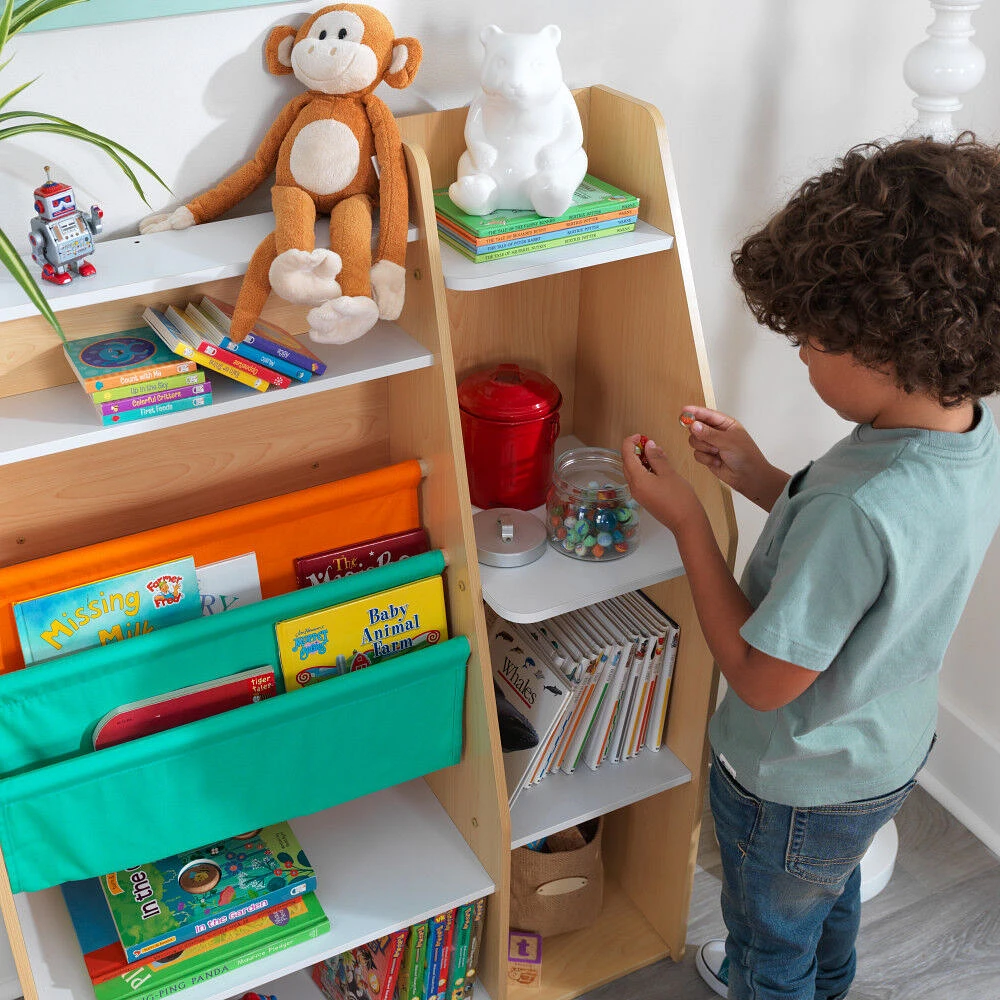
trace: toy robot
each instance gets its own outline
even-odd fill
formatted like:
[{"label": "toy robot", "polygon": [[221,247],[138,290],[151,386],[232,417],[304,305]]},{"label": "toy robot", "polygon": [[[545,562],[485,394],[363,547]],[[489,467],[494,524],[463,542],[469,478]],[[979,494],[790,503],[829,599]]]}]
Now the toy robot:
[{"label": "toy robot", "polygon": [[89,216],[77,209],[73,188],[69,185],[53,181],[46,166],[47,181],[36,189],[34,205],[38,217],[32,219],[29,239],[33,260],[41,266],[43,279],[58,285],[68,284],[73,278],[69,271],[70,265],[74,266],[80,276],[87,277],[96,273],[95,266],[84,258],[94,250],[93,236],[102,232],[103,211],[96,205],[92,206]]}]

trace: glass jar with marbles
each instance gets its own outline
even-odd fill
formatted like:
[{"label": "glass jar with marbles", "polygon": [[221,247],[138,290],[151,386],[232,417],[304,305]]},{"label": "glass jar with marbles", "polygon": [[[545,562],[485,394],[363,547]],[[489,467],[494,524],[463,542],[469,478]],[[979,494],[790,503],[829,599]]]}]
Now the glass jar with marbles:
[{"label": "glass jar with marbles", "polygon": [[623,471],[620,455],[611,449],[580,447],[564,452],[555,463],[553,478],[546,500],[547,536],[552,547],[570,557],[593,562],[605,562],[626,556],[637,547],[639,540],[639,506],[631,496]]}]

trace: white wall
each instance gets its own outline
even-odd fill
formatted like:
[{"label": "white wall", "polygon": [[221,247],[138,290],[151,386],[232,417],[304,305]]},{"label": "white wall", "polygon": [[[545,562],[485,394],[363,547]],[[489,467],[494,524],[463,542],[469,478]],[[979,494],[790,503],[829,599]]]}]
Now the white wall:
[{"label": "white wall", "polygon": [[[667,124],[718,405],[739,417],[776,462],[792,470],[828,447],[847,427],[814,397],[795,354],[782,339],[754,326],[729,276],[729,254],[744,233],[780,204],[796,183],[856,142],[902,131],[914,116],[900,69],[907,51],[923,39],[932,14],[926,0],[655,0],[541,0],[384,0],[378,4],[401,34],[416,35],[425,47],[424,65],[411,89],[380,92],[397,114],[464,105],[477,89],[480,26],[494,21],[507,30],[534,30],[552,21],[564,29],[560,53],[570,86],[604,83],[648,100],[660,107]],[[277,109],[299,86],[292,80],[267,77],[260,55],[268,27],[316,8],[317,4],[294,2],[231,11],[21,36],[4,56],[17,55],[0,77],[0,94],[41,71],[42,77],[14,105],[60,114],[125,143],[158,169],[177,195],[147,185],[156,209],[188,200],[250,154]],[[992,603],[1000,577],[1000,544],[994,548],[946,664],[941,692],[956,739],[943,739],[930,769],[932,776],[955,772],[961,738],[985,757],[1000,748],[1000,690],[993,668],[1000,646]],[[103,205],[108,236],[128,234],[148,210],[99,154],[62,140],[34,136],[2,144],[0,226],[23,245],[31,213],[31,191],[42,180],[42,164],[53,164],[54,176],[74,182],[79,201]],[[976,40],[987,53],[987,77],[967,101],[957,121],[995,139],[1000,123],[1000,4],[987,0],[975,16]],[[1000,850],[1000,787],[984,780],[947,803],[987,841]],[[737,497],[742,562],[762,522],[761,514]]]}]

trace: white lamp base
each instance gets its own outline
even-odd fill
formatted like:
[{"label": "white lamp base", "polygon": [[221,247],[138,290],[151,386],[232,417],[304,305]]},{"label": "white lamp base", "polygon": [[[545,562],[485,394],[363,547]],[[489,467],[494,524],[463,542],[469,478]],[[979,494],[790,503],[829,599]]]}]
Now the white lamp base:
[{"label": "white lamp base", "polygon": [[898,848],[898,834],[895,821],[891,820],[879,830],[860,863],[861,875],[861,886],[860,895],[863,903],[882,891],[892,876]]}]

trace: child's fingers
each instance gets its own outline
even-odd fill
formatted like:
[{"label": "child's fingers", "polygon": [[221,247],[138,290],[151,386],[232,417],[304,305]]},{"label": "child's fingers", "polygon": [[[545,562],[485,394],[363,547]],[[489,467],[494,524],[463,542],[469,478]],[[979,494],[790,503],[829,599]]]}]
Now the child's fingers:
[{"label": "child's fingers", "polygon": [[721,412],[710,408],[694,405],[687,405],[682,408],[680,420],[685,427],[691,428],[695,422],[700,422],[710,427],[724,431],[736,423],[734,418]]}]

